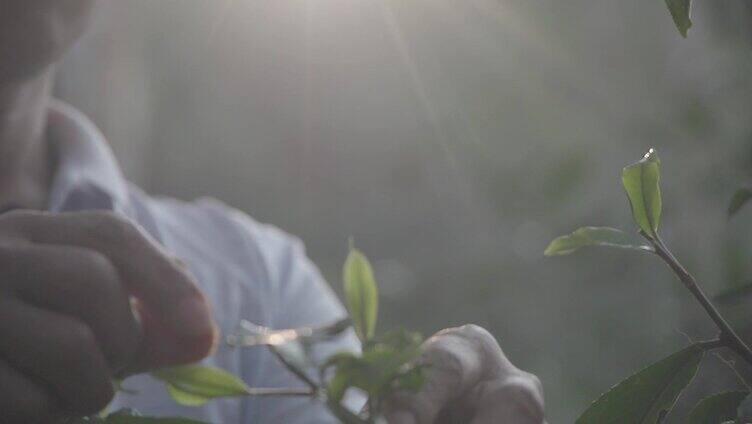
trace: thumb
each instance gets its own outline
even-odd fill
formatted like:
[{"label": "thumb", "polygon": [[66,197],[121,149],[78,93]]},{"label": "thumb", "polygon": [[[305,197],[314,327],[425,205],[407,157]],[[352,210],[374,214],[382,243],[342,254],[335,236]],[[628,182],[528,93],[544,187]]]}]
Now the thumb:
[{"label": "thumb", "polygon": [[[212,354],[216,347],[218,330],[204,336],[187,338],[175,330],[173,326],[167,325],[147,308],[144,303],[137,300],[134,303],[134,310],[142,329],[142,340],[137,357],[128,368],[127,374],[131,374],[172,366],[196,362]],[[203,296],[197,295],[193,308],[209,310],[209,306]],[[202,312],[202,316],[211,314]]]},{"label": "thumb", "polygon": [[479,384],[482,379],[494,377],[505,368],[515,368],[504,355],[492,335],[475,324],[441,331],[429,339],[424,344],[424,351],[418,363],[425,365],[425,383],[418,393],[399,392],[386,400],[386,418],[390,424],[413,424],[434,423],[442,411],[448,406],[454,404]]}]

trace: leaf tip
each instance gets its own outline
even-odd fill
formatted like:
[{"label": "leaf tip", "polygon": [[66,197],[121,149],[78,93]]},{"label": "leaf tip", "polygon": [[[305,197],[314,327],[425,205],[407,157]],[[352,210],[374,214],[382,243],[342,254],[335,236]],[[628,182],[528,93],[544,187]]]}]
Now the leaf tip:
[{"label": "leaf tip", "polygon": [[648,149],[648,151],[644,154],[643,159],[646,161],[660,163],[660,161],[657,154],[657,150],[652,147]]},{"label": "leaf tip", "polygon": [[561,236],[551,241],[544,251],[544,256],[547,257],[560,256],[572,253],[575,249],[561,249],[560,245],[563,238],[568,236]]},{"label": "leaf tip", "polygon": [[678,31],[683,38],[686,38],[688,30],[692,27],[691,12],[691,0],[665,0],[666,5],[670,13],[676,27]]}]

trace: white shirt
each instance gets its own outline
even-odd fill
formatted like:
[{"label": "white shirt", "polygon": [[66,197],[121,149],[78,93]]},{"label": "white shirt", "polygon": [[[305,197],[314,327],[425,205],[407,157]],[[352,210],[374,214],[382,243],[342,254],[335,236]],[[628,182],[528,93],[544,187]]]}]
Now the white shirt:
[{"label": "white shirt", "polygon": [[[242,319],[273,328],[284,328],[331,323],[344,316],[344,309],[316,268],[306,256],[301,242],[276,228],[256,222],[241,212],[209,198],[188,202],[150,196],[125,180],[104,138],[91,122],[69,106],[56,103],[50,109],[49,132],[57,158],[57,167],[52,186],[49,209],[54,212],[106,209],[125,215],[143,227],[170,252],[180,258],[188,265],[211,304],[214,316],[223,336],[232,333]],[[318,423],[335,422],[323,405],[305,398],[269,398],[219,399],[199,408],[181,407],[170,398],[162,385],[146,374],[126,379],[124,387],[138,391],[137,395],[118,394],[111,408],[132,407],[145,415],[190,417],[216,423]],[[233,349],[221,343],[216,353],[204,362],[238,375],[252,387],[302,387],[301,383],[277,362],[276,358],[264,347]],[[356,350],[358,345],[353,333],[349,333],[313,353],[318,358],[338,350]]]}]

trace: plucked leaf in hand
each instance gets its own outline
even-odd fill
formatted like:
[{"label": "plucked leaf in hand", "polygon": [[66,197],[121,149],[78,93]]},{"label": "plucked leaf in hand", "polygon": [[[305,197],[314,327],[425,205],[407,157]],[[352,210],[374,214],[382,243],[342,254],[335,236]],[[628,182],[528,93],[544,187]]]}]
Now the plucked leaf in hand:
[{"label": "plucked leaf in hand", "polygon": [[187,365],[163,369],[152,372],[152,376],[166,383],[169,393],[177,403],[188,406],[199,406],[214,398],[233,396],[243,396],[249,394],[249,388],[245,383],[230,373],[215,367],[199,365]]},{"label": "plucked leaf in hand", "polygon": [[580,417],[575,423],[580,424],[655,424],[664,411],[670,411],[674,403],[684,388],[688,385],[695,375],[703,355],[703,350],[696,345],[692,345],[647,367],[624,380],[612,388],[593,403]]}]

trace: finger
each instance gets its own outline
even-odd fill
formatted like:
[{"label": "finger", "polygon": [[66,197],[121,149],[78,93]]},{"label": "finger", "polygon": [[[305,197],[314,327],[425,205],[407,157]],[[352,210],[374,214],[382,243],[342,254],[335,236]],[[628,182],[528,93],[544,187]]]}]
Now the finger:
[{"label": "finger", "polygon": [[121,282],[116,269],[107,257],[95,251],[76,247],[29,244],[12,246],[0,246],[0,265],[5,277],[3,288],[24,301],[44,309],[49,309],[83,320],[92,330],[112,372],[116,374],[132,361],[140,344],[140,330],[131,308],[129,296]]},{"label": "finger", "polygon": [[0,297],[0,355],[13,367],[43,383],[46,388],[72,413],[83,415],[92,414],[104,408],[114,396],[109,369],[92,332],[83,322],[63,315],[24,304],[19,301]]},{"label": "finger", "polygon": [[135,374],[163,367],[199,361],[203,356],[195,355],[196,349],[192,340],[179,338],[166,341],[164,336],[172,331],[137,299],[132,305],[140,320],[142,329],[142,341],[139,352],[134,361],[125,369],[125,375]]},{"label": "finger", "polygon": [[50,422],[54,403],[44,388],[29,378],[10,366],[7,362],[0,360],[0,397],[0,409],[4,423],[13,424],[40,422]]},{"label": "finger", "polygon": [[425,383],[418,393],[399,393],[387,400],[387,421],[393,424],[434,423],[443,409],[450,405],[459,405],[459,401],[473,388],[483,380],[497,377],[508,370],[516,369],[502,352],[492,335],[478,326],[468,325],[461,327],[448,329],[438,333],[425,342],[422,356],[419,362],[427,365],[425,372]]},{"label": "finger", "polygon": [[466,404],[473,412],[471,424],[513,423],[518,424],[542,424],[544,420],[544,403],[542,387],[537,377],[523,372],[521,375],[503,380],[499,379],[481,383],[467,394],[468,401]]},{"label": "finger", "polygon": [[95,250],[107,256],[117,269],[129,292],[138,298],[167,333],[159,339],[160,343],[177,343],[183,346],[179,353],[182,357],[173,358],[174,362],[189,362],[201,359],[211,352],[218,333],[212,320],[208,304],[198,289],[194,279],[183,264],[168,254],[142,229],[128,220],[109,212],[88,212],[57,214],[24,211],[11,213],[0,219],[0,232],[37,243],[78,246]]}]

